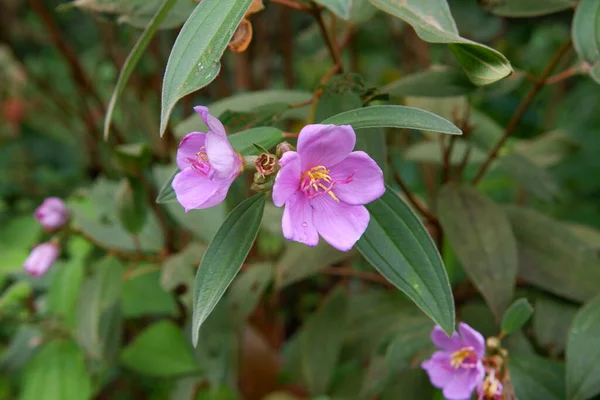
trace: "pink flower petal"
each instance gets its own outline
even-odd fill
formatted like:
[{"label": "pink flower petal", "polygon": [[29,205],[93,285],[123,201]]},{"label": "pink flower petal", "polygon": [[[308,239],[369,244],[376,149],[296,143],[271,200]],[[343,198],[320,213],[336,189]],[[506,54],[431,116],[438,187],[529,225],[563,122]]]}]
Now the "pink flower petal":
[{"label": "pink flower petal", "polygon": [[354,131],[351,126],[347,125],[341,126],[315,124],[306,126],[299,132],[297,151],[300,155],[301,159],[301,169],[305,171],[317,166],[331,167],[342,161],[348,156],[355,146],[356,138]]},{"label": "pink flower petal", "polygon": [[466,324],[461,322],[459,325],[459,329],[461,342],[463,347],[473,347],[475,353],[479,359],[484,358],[486,348],[485,341],[484,337],[478,332]]},{"label": "pink flower petal", "polygon": [[282,167],[276,176],[273,191],[273,201],[275,206],[279,207],[283,206],[290,196],[299,190],[299,184],[301,172],[300,167],[300,158],[297,152],[289,151],[284,153],[279,163]]},{"label": "pink flower petal", "polygon": [[457,369],[451,381],[450,381],[444,386],[443,391],[444,396],[449,400],[465,400],[470,399],[479,382],[483,379],[485,373],[484,372],[483,367],[480,362],[477,368],[465,369]]},{"label": "pink flower petal", "polygon": [[360,238],[368,226],[370,215],[364,206],[347,204],[342,201],[338,202],[333,199],[330,195],[326,193],[313,198],[310,202],[314,210],[314,224],[320,236],[332,246],[342,251],[349,251]]},{"label": "pink flower petal", "polygon": [[335,194],[340,200],[352,205],[363,204],[367,204],[382,196],[385,191],[383,176],[383,172],[374,160],[365,153],[361,151],[356,151],[351,153],[347,158],[330,168],[330,175],[336,182],[333,190]]},{"label": "pink flower petal", "polygon": [[63,200],[57,197],[47,197],[35,211],[34,214],[35,218],[39,221],[42,226],[48,230],[53,230],[61,227],[68,221],[69,215],[66,205]]},{"label": "pink flower petal", "polygon": [[192,209],[199,209],[208,208],[217,205],[225,199],[229,186],[232,182],[225,182],[215,183],[206,176],[190,167],[183,170],[176,175],[172,183],[178,202],[185,208],[186,212]]},{"label": "pink flower petal", "polygon": [[45,274],[54,263],[59,254],[59,247],[53,243],[46,242],[38,245],[34,248],[32,250],[30,254],[24,262],[23,266],[26,272],[31,275],[37,277]]},{"label": "pink flower petal", "polygon": [[302,192],[298,191],[288,198],[286,202],[282,220],[282,228],[283,234],[286,239],[300,242],[310,246],[316,246],[319,240],[317,231],[313,223],[313,210],[310,205],[309,201]]},{"label": "pink flower petal", "polygon": [[446,352],[442,352],[438,351],[433,354],[431,358],[422,362],[421,366],[428,374],[432,385],[438,388],[442,388],[452,380],[456,370],[450,365],[450,355]]},{"label": "pink flower petal", "polygon": [[201,151],[202,147],[205,146],[206,140],[206,136],[204,133],[196,132],[192,132],[185,136],[180,143],[177,152],[176,162],[180,170],[183,170],[191,165],[189,159],[196,159],[196,154]]},{"label": "pink flower petal", "polygon": [[441,327],[436,325],[433,329],[431,335],[431,339],[434,344],[441,349],[451,351],[456,351],[463,347],[462,340],[456,332],[451,336],[453,337],[448,337]]},{"label": "pink flower petal", "polygon": [[210,131],[206,136],[206,149],[209,162],[211,167],[214,171],[214,178],[221,180],[226,180],[236,176],[240,173],[241,165],[241,161],[239,156],[234,150],[225,136],[221,136]]},{"label": "pink flower petal", "polygon": [[224,137],[226,136],[226,132],[224,127],[220,120],[210,114],[208,108],[204,106],[197,106],[193,108],[197,113],[201,115],[203,122],[209,127],[210,131]]}]

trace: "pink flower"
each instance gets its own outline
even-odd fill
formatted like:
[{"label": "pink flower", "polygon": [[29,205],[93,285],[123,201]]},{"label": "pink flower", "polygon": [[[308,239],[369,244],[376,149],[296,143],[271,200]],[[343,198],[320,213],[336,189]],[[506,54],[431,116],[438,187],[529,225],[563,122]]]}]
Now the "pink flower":
[{"label": "pink flower", "polygon": [[373,159],[361,151],[353,151],[356,140],[355,132],[350,125],[341,126],[316,124],[304,127],[298,137],[297,151],[288,151],[283,154],[279,162],[281,168],[276,178],[273,190],[273,202],[278,207],[285,205],[282,223],[283,233],[287,239],[297,241],[310,246],[316,246],[320,236],[332,246],[342,251],[349,251],[367,228],[370,216],[364,205],[380,197],[385,191],[382,171]]},{"label": "pink flower", "polygon": [[38,277],[46,273],[48,269],[52,266],[59,254],[59,247],[53,243],[47,242],[38,245],[33,249],[25,261],[23,265],[26,272],[34,277]]},{"label": "pink flower", "polygon": [[443,389],[443,395],[449,400],[463,400],[470,399],[473,392],[483,380],[485,373],[482,359],[485,354],[485,341],[482,335],[466,324],[459,323],[459,333],[455,332],[450,339],[438,325],[432,331],[431,338],[434,344],[442,350],[435,352],[432,357],[421,364],[422,368],[426,370],[432,383],[435,387]]},{"label": "pink flower", "polygon": [[175,177],[172,183],[177,199],[187,212],[191,209],[200,209],[212,207],[222,202],[226,197],[229,187],[242,171],[242,159],[234,150],[228,141],[224,127],[218,119],[211,115],[206,107],[198,106],[193,109],[201,115],[204,122],[209,128],[208,133],[193,132],[185,136],[179,146],[177,153],[177,165],[181,171]]},{"label": "pink flower", "polygon": [[68,221],[69,215],[65,204],[62,199],[55,197],[48,197],[43,202],[34,212],[35,217],[46,230],[53,230],[61,227]]}]

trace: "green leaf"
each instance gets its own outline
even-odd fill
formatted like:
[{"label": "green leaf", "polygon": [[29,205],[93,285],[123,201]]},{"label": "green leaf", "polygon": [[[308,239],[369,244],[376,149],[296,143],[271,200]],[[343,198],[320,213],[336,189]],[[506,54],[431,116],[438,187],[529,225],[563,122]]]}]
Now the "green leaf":
[{"label": "green leaf", "polygon": [[267,149],[271,149],[283,140],[283,132],[277,128],[269,127],[256,127],[258,128],[253,128],[234,134],[228,136],[228,139],[235,151],[244,155],[254,155],[259,154],[258,150],[255,148],[254,143]]},{"label": "green leaf", "polygon": [[577,7],[573,21],[572,28],[572,38],[575,49],[581,59],[590,65],[590,75],[596,82],[600,83],[600,3],[596,0],[582,0]]},{"label": "green leaf", "polygon": [[501,207],[471,187],[454,184],[447,184],[440,192],[437,199],[439,217],[443,228],[452,247],[462,264],[466,272],[486,301],[498,320],[509,305],[513,296],[518,267],[517,245],[509,221]]},{"label": "green leaf", "polygon": [[254,310],[268,285],[273,281],[275,269],[273,265],[269,263],[252,264],[240,273],[235,279],[232,284],[227,298],[229,307],[232,315],[235,320],[242,323]]},{"label": "green leaf", "polygon": [[199,266],[195,282],[194,292],[192,326],[192,341],[195,346],[198,342],[199,329],[225,292],[237,273],[248,254],[253,244],[259,230],[266,199],[265,194],[258,194],[244,201],[231,212],[210,243]]},{"label": "green leaf", "polygon": [[463,71],[456,69],[447,67],[443,67],[415,73],[401,78],[388,84],[380,89],[380,92],[399,97],[409,96],[428,97],[449,97],[462,95],[470,93],[477,89],[477,86],[471,83]]},{"label": "green leaf", "polygon": [[536,165],[526,157],[519,154],[510,154],[499,159],[499,168],[508,174],[523,187],[525,191],[541,200],[550,201],[560,198],[560,187],[552,175],[546,170]]},{"label": "green leaf", "polygon": [[104,138],[107,139],[109,135],[112,116],[118,99],[140,59],[153,37],[155,32],[165,19],[171,9],[175,4],[177,0],[164,0],[156,13],[140,36],[124,63],[122,67],[114,90],[107,108],[104,123]]},{"label": "green leaf", "polygon": [[[148,264],[143,264],[134,269],[129,271],[129,275],[123,283],[123,288],[121,296],[121,303],[124,317],[140,317],[146,315],[159,315],[176,316],[178,312],[178,306],[173,294],[164,290],[160,283],[161,275],[158,265]],[[139,300],[144,298],[144,302]]]},{"label": "green leaf", "polygon": [[[403,154],[403,158],[410,161],[434,163],[440,165],[443,163],[443,156],[441,151],[439,141],[422,141],[408,147]],[[452,153],[449,159],[450,165],[460,165],[468,151],[469,157],[466,165],[472,165],[481,164],[487,158],[487,154],[475,147],[464,141],[455,141]]]},{"label": "green leaf", "polygon": [[554,294],[576,301],[585,301],[596,295],[600,286],[600,260],[595,249],[581,240],[566,227],[559,222],[533,210],[511,206],[506,208],[507,213],[517,240],[519,259],[519,275],[525,280]]},{"label": "green leaf", "polygon": [[579,308],[573,304],[548,296],[544,296],[537,299],[535,305],[535,312],[533,318],[533,325],[535,336],[539,345],[545,348],[551,356],[556,357],[563,353],[566,345],[569,328],[575,315]]},{"label": "green leaf", "polygon": [[24,372],[22,390],[20,400],[88,400],[92,394],[91,379],[86,370],[84,355],[74,342],[69,340],[55,339],[46,344],[38,354],[28,364]]},{"label": "green leaf", "polygon": [[565,399],[565,373],[564,366],[556,362],[533,355],[529,356],[517,356],[511,355],[509,358],[509,370],[511,382],[514,388],[515,394],[518,399],[530,399],[561,400]]},{"label": "green leaf", "polygon": [[171,51],[167,65],[163,83],[160,131],[161,135],[165,132],[171,112],[179,99],[207,85],[215,79],[220,69],[220,59],[227,45],[252,2],[252,0],[203,0],[190,15],[180,32]]},{"label": "green leaf", "polygon": [[169,177],[164,183],[159,192],[156,199],[156,203],[162,204],[166,203],[175,202],[177,201],[175,192],[172,187],[172,182],[176,175],[180,172],[179,168],[175,168]]},{"label": "green leaf", "polygon": [[351,11],[353,3],[353,0],[315,0],[315,3],[319,4],[327,8],[339,17],[345,20],[349,20],[351,15]]},{"label": "green leaf", "polygon": [[535,17],[559,12],[576,6],[578,0],[506,0],[498,1],[493,0],[481,2],[486,10],[494,14],[507,17]]},{"label": "green leaf", "polygon": [[461,37],[449,9],[448,3],[443,0],[369,0],[373,5],[385,12],[403,20],[412,26],[419,37],[428,42],[449,44],[450,48],[472,82],[479,86],[490,84],[506,77],[512,73],[512,68],[508,60],[499,52],[491,48]]},{"label": "green leaf", "polygon": [[347,111],[328,118],[321,122],[325,124],[343,125],[347,124],[352,125],[354,129],[388,127],[420,130],[462,135],[461,130],[453,124],[445,119],[427,111],[415,108],[395,105],[382,105],[380,106],[373,106]]},{"label": "green leaf", "polygon": [[133,235],[137,235],[143,228],[146,222],[148,214],[148,208],[146,200],[146,191],[142,182],[138,179],[123,178],[118,188],[116,198],[116,203],[120,221],[122,225],[127,231]]},{"label": "green leaf", "polygon": [[600,295],[590,300],[576,315],[571,326],[566,349],[567,391],[567,400],[583,400],[591,398],[600,393],[600,346],[598,346],[598,339],[600,336]]},{"label": "green leaf", "polygon": [[509,307],[505,313],[501,324],[501,328],[504,334],[510,334],[520,329],[531,317],[533,313],[533,308],[526,298],[522,298],[517,300]]},{"label": "green leaf", "polygon": [[164,320],[156,323],[148,327],[135,338],[133,342],[126,347],[121,354],[120,359],[123,365],[141,374],[157,377],[168,377],[199,372],[199,366],[187,341],[179,327],[172,322]]},{"label": "green leaf", "polygon": [[339,287],[331,295],[319,310],[307,320],[299,335],[299,345],[301,369],[304,381],[312,395],[322,395],[326,393],[337,363],[343,343],[346,322],[347,300],[343,290]]},{"label": "green leaf", "polygon": [[382,197],[366,206],[370,213],[371,217],[367,230],[357,244],[359,251],[388,281],[401,290],[450,335],[454,332],[455,321],[454,304],[449,282],[443,263],[433,241],[419,219],[391,188],[387,187],[386,191]]}]

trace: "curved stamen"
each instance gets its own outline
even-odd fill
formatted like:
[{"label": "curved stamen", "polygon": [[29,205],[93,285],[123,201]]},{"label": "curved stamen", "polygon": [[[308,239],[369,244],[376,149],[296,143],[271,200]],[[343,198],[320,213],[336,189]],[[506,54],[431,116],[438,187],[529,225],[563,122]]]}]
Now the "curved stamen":
[{"label": "curved stamen", "polygon": [[332,190],[336,182],[329,174],[329,170],[324,166],[316,166],[305,172],[301,175],[300,182],[300,189],[304,192],[308,199],[312,199],[325,193],[329,194],[333,199],[339,203],[339,199],[335,195]]}]

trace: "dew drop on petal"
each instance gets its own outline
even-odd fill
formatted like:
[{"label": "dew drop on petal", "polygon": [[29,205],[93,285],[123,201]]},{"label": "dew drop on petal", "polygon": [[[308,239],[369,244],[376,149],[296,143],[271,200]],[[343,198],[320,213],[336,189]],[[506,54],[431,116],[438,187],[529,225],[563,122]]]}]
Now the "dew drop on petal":
[{"label": "dew drop on petal", "polygon": [[301,226],[302,225],[304,227],[308,227],[308,224],[306,222],[302,222]]}]

